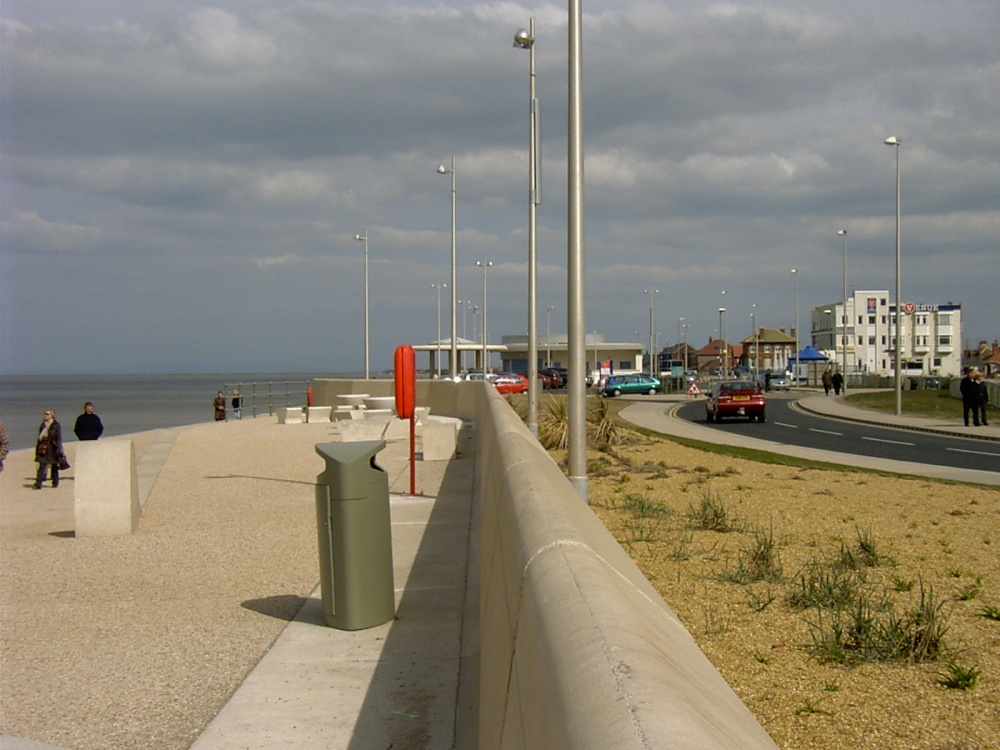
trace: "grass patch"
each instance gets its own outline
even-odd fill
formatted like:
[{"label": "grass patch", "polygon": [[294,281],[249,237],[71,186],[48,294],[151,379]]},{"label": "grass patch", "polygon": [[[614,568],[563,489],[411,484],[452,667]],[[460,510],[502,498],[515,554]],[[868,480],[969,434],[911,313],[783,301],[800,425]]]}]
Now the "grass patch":
[{"label": "grass patch", "polygon": [[[961,400],[951,397],[948,390],[906,390],[902,390],[902,412],[904,416],[921,416],[957,419],[961,412]],[[895,390],[885,390],[858,394],[848,395],[847,402],[853,406],[883,413],[894,414],[896,406]]]}]

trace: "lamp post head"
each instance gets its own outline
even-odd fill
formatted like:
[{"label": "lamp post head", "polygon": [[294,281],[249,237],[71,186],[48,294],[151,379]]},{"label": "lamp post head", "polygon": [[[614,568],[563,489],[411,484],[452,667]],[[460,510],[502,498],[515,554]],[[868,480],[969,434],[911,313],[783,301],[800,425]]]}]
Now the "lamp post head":
[{"label": "lamp post head", "polygon": [[367,236],[363,236],[359,234],[355,235],[355,240],[362,241],[363,241],[367,240]]},{"label": "lamp post head", "polygon": [[845,229],[841,229],[836,232],[836,234],[842,236],[846,236],[849,230]]},{"label": "lamp post head", "polygon": [[725,307],[721,307],[717,310],[721,313],[727,312]]},{"label": "lamp post head", "polygon": [[437,167],[437,172],[440,174],[446,174],[450,173],[450,169],[448,168],[444,165],[439,165],[438,169]]},{"label": "lamp post head", "polygon": [[514,40],[514,48],[531,49],[535,40],[530,34],[528,30],[522,28],[515,33]]},{"label": "lamp post head", "polygon": [[898,137],[894,136],[890,136],[884,141],[885,145],[898,146],[902,143],[902,139]]}]

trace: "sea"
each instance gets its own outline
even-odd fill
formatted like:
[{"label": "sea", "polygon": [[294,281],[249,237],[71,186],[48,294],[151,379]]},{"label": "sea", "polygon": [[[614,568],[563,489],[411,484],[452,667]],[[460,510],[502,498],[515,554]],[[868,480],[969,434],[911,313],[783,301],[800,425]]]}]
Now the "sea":
[{"label": "sea", "polygon": [[277,407],[306,404],[307,389],[315,378],[361,378],[360,373],[295,373],[259,374],[102,375],[0,376],[0,418],[6,427],[12,450],[34,447],[44,410],[53,409],[63,429],[64,441],[76,440],[72,430],[77,416],[82,413],[85,401],[92,402],[105,427],[104,437],[214,421],[213,401],[220,390],[226,395],[228,407],[234,389],[239,389],[243,400],[242,418],[273,414]]}]

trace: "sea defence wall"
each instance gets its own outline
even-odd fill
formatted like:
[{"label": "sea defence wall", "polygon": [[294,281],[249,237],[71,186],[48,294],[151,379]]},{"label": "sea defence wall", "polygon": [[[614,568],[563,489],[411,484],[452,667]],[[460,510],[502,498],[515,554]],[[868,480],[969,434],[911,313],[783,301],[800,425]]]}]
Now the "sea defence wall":
[{"label": "sea defence wall", "polygon": [[[773,748],[777,747],[699,649],[682,624],[586,504],[503,397],[485,383],[418,382],[418,404],[431,406],[433,413],[476,420],[477,429],[476,502],[481,503],[479,749],[541,747],[691,750]],[[314,404],[341,393],[370,392],[384,383],[376,381],[317,381],[314,385]],[[386,394],[392,392],[392,381],[385,381]]]}]

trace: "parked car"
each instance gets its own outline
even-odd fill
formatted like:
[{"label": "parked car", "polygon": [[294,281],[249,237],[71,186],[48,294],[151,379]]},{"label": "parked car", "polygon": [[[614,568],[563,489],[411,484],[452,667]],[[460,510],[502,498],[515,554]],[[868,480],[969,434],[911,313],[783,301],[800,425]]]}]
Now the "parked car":
[{"label": "parked car", "polygon": [[[566,368],[551,368],[558,372],[562,380],[563,386],[561,387],[566,387],[568,384],[568,372]],[[593,385],[593,378],[588,375],[585,378],[585,383],[588,388]]]},{"label": "parked car", "polygon": [[527,392],[529,385],[527,377],[518,374],[510,373],[499,373],[490,379],[493,384],[497,389],[499,393],[506,394],[519,394]]},{"label": "parked car", "polygon": [[657,378],[643,374],[633,374],[635,375],[611,376],[606,380],[601,391],[601,395],[612,397],[624,394],[646,394],[653,395],[661,390],[661,383]]},{"label": "parked car", "polygon": [[765,397],[758,384],[748,380],[737,380],[720,382],[715,384],[706,402],[706,421],[721,422],[724,417],[747,416],[752,422],[755,418],[758,422],[765,422]]},{"label": "parked car", "polygon": [[775,391],[782,390],[786,391],[790,390],[791,386],[789,379],[784,376],[772,376],[770,379],[770,389]]},{"label": "parked car", "polygon": [[555,368],[545,368],[539,370],[539,376],[548,377],[552,385],[545,385],[546,388],[560,388],[564,386],[565,382],[561,373]]}]

